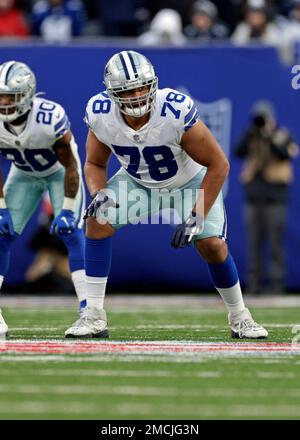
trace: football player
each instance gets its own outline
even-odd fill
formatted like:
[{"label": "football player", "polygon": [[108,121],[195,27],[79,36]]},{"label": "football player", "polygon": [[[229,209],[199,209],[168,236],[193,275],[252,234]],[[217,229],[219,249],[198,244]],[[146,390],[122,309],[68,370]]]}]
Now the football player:
[{"label": "football player", "polygon": [[[84,260],[84,236],[81,218],[84,205],[84,190],[81,177],[81,166],[75,141],[70,128],[70,123],[63,107],[59,104],[37,96],[35,75],[26,64],[14,61],[7,61],[0,66],[0,154],[12,162],[10,170],[4,186],[2,176],[0,176],[0,288],[9,265],[10,250],[13,243],[20,234],[40,202],[44,192],[48,189],[55,216],[49,232],[57,233],[67,247],[72,278],[80,305],[78,310],[82,311],[86,304]],[[8,328],[0,312],[0,335],[6,335]]]},{"label": "football player", "polygon": [[[174,248],[181,248],[192,243],[207,263],[213,284],[221,295],[227,308],[232,338],[266,338],[269,332],[255,322],[244,304],[235,262],[226,245],[226,219],[221,190],[229,171],[229,163],[212,134],[199,118],[197,110],[191,98],[173,89],[158,89],[156,76],[152,65],[146,57],[134,51],[122,51],[111,58],[105,67],[104,78],[106,90],[92,97],[88,102],[85,119],[89,128],[86,147],[85,177],[92,199],[85,213],[86,223],[85,265],[87,278],[87,306],[82,316],[65,333],[65,337],[108,337],[107,315],[103,307],[107,278],[110,270],[112,237],[117,229],[123,225],[114,214],[120,212],[125,200],[130,210],[130,202],[124,193],[143,188],[150,197],[151,189],[159,189],[162,199],[167,190],[177,190],[182,194],[184,203],[191,192],[201,189],[191,205],[191,212],[181,208],[182,222],[175,229],[171,243]],[[121,169],[107,182],[107,165],[112,152],[120,161]],[[146,202],[140,205],[144,215],[151,214],[150,204]],[[132,216],[128,215],[128,222],[134,222]]]}]

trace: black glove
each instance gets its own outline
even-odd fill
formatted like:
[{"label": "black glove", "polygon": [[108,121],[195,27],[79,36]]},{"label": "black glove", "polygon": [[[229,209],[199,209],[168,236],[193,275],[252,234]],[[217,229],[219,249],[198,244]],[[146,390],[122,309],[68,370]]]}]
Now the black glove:
[{"label": "black glove", "polygon": [[190,245],[193,237],[199,234],[203,231],[204,225],[204,220],[202,216],[196,213],[192,212],[185,222],[177,226],[174,233],[172,238],[171,245],[175,248],[182,248],[186,245]]},{"label": "black glove", "polygon": [[87,219],[89,217],[96,217],[97,211],[101,213],[105,212],[109,207],[119,208],[119,204],[115,202],[112,198],[108,197],[104,191],[100,190],[98,191],[92,195],[92,200],[88,207],[87,208],[84,213],[83,219]]}]

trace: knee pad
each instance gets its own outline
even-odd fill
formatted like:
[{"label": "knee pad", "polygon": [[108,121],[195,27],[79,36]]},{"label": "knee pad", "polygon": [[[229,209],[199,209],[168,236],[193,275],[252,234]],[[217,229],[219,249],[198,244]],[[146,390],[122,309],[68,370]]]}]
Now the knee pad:
[{"label": "knee pad", "polygon": [[63,241],[68,250],[70,268],[71,272],[78,270],[84,269],[84,246],[85,242],[83,230],[76,228],[72,233],[68,234],[59,234],[60,239]]}]

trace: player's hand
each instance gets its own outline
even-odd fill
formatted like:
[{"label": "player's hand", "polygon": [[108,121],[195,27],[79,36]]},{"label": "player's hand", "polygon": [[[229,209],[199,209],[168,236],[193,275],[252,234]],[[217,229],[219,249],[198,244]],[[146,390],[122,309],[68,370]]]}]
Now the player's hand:
[{"label": "player's hand", "polygon": [[119,208],[119,204],[115,202],[112,198],[108,197],[104,191],[100,190],[93,194],[91,202],[87,208],[84,213],[83,219],[87,219],[89,217],[96,217],[96,216],[98,209],[100,213],[104,213],[109,207]]},{"label": "player's hand", "polygon": [[14,231],[12,219],[10,214],[7,208],[4,208],[0,209],[0,235],[9,235],[13,236],[14,235]]},{"label": "player's hand", "polygon": [[171,245],[175,248],[182,248],[186,245],[190,245],[194,236],[199,234],[203,231],[204,225],[204,220],[202,216],[196,213],[192,212],[185,222],[177,226],[174,232],[172,239]]},{"label": "player's hand", "polygon": [[50,234],[54,234],[56,232],[59,234],[70,234],[76,227],[76,223],[74,215],[74,212],[70,210],[62,210],[60,213],[53,221],[50,228]]}]

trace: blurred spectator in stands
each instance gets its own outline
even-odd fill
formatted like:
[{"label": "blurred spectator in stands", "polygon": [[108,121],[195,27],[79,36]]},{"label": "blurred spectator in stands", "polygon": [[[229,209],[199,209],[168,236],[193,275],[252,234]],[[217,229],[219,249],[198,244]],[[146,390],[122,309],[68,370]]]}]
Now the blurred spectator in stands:
[{"label": "blurred spectator in stands", "polygon": [[145,29],[145,24],[149,19],[149,11],[147,8],[147,0],[97,0],[95,5],[98,9],[98,15],[101,21],[102,35],[109,37],[116,37],[120,36],[127,37],[132,37],[140,35]]},{"label": "blurred spectator in stands", "polygon": [[32,33],[38,36],[42,36],[45,41],[50,42],[65,42],[82,34],[83,27],[85,23],[85,11],[82,3],[78,0],[71,0],[67,1],[61,0],[40,0],[33,6],[32,17]]},{"label": "blurred spectator in stands", "polygon": [[[248,293],[263,293],[264,274],[269,273],[269,283],[267,289],[270,293],[276,294],[284,291],[285,262],[284,257],[284,234],[286,227],[286,213],[288,197],[288,190],[292,180],[292,159],[297,156],[299,150],[287,128],[277,126],[274,108],[268,101],[259,101],[254,106],[250,125],[237,146],[236,155],[245,160],[245,165],[241,175],[241,180],[245,189],[246,202],[245,213],[249,242],[249,262]],[[264,269],[265,244],[268,244],[269,268]]]},{"label": "blurred spectator in stands", "polygon": [[246,0],[213,0],[213,2],[217,7],[220,20],[225,23],[229,30],[230,35],[236,27],[237,24],[243,20],[243,7]]},{"label": "blurred spectator in stands", "polygon": [[102,29],[101,20],[99,15],[98,0],[84,0],[84,5],[86,14],[86,18],[85,25],[82,32],[84,36],[88,36],[93,37],[98,36],[103,34]]},{"label": "blurred spectator in stands", "polygon": [[204,40],[219,39],[223,39],[227,38],[228,34],[228,30],[226,26],[218,21],[218,11],[215,5],[211,2],[207,0],[198,0],[192,5],[191,16],[191,21],[189,25],[185,27],[184,32],[186,36],[190,39]]},{"label": "blurred spectator in stands", "polygon": [[296,41],[300,41],[300,0],[291,0],[289,13],[287,18],[280,16],[281,18],[280,23],[282,32],[281,35],[287,42],[292,44]]},{"label": "blurred spectator in stands", "polygon": [[264,0],[248,0],[246,8],[245,17],[242,23],[238,24],[231,38],[234,43],[239,44],[246,44],[252,40],[258,40],[265,43],[273,45],[280,45],[281,36],[279,28],[276,25],[271,19],[271,11]]},{"label": "blurred spectator in stands", "polygon": [[300,24],[300,0],[291,0],[290,8],[289,12],[289,16],[294,23]]},{"label": "blurred spectator in stands", "polygon": [[287,15],[276,15],[276,25],[278,26],[280,34],[280,40],[278,44],[283,61],[290,65],[291,64],[295,63],[295,57],[297,63],[299,59],[300,43],[300,0],[289,0],[289,9]]},{"label": "blurred spectator in stands", "polygon": [[154,17],[151,22],[149,31],[144,33],[138,37],[138,42],[144,45],[151,46],[163,44],[170,44],[176,46],[180,46],[184,45],[186,41],[186,37],[182,34],[182,23],[181,18],[178,12],[174,10],[170,9],[162,9]]},{"label": "blurred spectator in stands", "polygon": [[15,0],[0,0],[0,37],[25,37],[29,35],[29,27],[26,21],[25,16],[21,9],[17,8],[15,4]]},{"label": "blurred spectator in stands", "polygon": [[183,28],[190,23],[190,14],[191,8],[195,0],[147,0],[146,5],[147,9],[148,9],[150,14],[150,18],[152,18],[162,9],[171,9],[175,10],[180,14],[182,21]]}]

